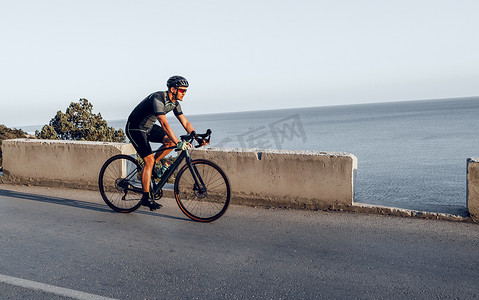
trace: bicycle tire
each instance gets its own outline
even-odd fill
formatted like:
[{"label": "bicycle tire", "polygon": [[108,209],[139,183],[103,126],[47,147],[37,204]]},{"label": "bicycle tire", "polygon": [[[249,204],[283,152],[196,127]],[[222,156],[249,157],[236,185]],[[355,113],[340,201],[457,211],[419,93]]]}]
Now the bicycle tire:
[{"label": "bicycle tire", "polygon": [[174,192],[177,203],[183,213],[194,221],[203,222],[210,222],[216,220],[224,214],[229,206],[230,198],[230,187],[229,182],[225,174],[219,166],[207,160],[200,159],[191,161],[191,169],[196,168],[207,190],[201,194],[195,186],[195,182],[187,163],[179,171],[174,184]]},{"label": "bicycle tire", "polygon": [[133,212],[141,206],[141,181],[140,176],[142,168],[136,159],[130,156],[122,154],[118,154],[108,159],[101,168],[99,176],[99,189],[102,197],[106,204],[116,212],[127,213]]}]

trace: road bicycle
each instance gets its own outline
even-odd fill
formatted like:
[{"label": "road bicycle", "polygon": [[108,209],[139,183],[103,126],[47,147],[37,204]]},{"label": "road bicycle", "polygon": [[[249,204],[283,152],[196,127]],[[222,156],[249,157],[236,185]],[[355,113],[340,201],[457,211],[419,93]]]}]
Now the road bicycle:
[{"label": "road bicycle", "polygon": [[[155,165],[153,169],[150,190],[156,201],[163,196],[163,188],[170,177],[174,178],[174,195],[177,203],[183,213],[194,221],[203,222],[211,222],[222,216],[227,210],[230,200],[230,185],[227,177],[221,168],[213,162],[203,159],[191,159],[190,150],[186,149],[181,152],[170,166],[161,174],[159,168]],[[140,207],[142,192],[141,178],[142,164],[134,156],[119,154],[108,159],[101,168],[99,176],[99,187],[101,195],[106,204],[116,212],[127,213],[133,212]],[[203,140],[209,143],[212,132],[209,128],[205,134],[194,134],[180,136],[180,140],[193,144],[195,139]],[[177,148],[161,146],[156,152]],[[194,147],[201,147],[200,143]]]}]

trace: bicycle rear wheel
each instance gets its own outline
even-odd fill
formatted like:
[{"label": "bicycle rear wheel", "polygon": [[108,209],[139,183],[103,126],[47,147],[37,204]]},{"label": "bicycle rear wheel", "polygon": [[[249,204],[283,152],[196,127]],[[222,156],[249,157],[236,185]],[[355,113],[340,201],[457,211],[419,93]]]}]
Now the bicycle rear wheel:
[{"label": "bicycle rear wheel", "polygon": [[[228,207],[230,199],[230,188],[228,179],[222,170],[215,164],[206,160],[199,159],[191,161],[191,168],[186,164],[179,171],[175,181],[174,190],[176,201],[183,213],[193,220],[201,222],[210,222],[216,220],[224,214]],[[193,172],[198,181],[203,184],[198,185],[193,176]]]},{"label": "bicycle rear wheel", "polygon": [[141,167],[136,159],[127,155],[119,154],[121,155],[116,155],[107,160],[101,169],[99,176],[99,187],[101,195],[106,204],[115,211],[124,213],[128,213],[137,210],[141,204],[142,189],[141,180]]}]

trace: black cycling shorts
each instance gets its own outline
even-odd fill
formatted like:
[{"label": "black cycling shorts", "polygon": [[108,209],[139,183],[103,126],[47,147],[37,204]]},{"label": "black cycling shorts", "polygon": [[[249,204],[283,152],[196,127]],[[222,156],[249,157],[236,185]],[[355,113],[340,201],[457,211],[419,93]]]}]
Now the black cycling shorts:
[{"label": "black cycling shorts", "polygon": [[135,149],[142,158],[144,158],[149,155],[153,153],[149,142],[159,143],[163,143],[166,134],[161,126],[154,125],[148,133],[144,130],[132,128],[129,128],[129,121],[126,126],[126,134],[128,138],[133,145]]}]

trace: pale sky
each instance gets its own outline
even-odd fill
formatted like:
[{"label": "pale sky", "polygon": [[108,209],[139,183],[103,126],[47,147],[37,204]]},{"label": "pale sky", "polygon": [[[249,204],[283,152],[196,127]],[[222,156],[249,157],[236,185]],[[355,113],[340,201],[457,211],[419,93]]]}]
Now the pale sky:
[{"label": "pale sky", "polygon": [[105,119],[126,119],[133,107],[153,91],[166,90],[166,78],[178,74],[186,77],[191,85],[182,104],[184,115],[286,108],[475,96],[479,96],[479,1],[475,0],[336,0],[236,0],[201,1],[119,0],[43,1],[0,0],[0,123],[8,126],[39,125],[48,123],[58,110],[64,111],[70,102],[86,97],[94,106],[94,113],[100,112]]}]

